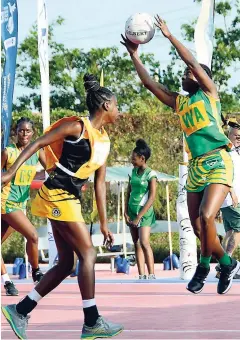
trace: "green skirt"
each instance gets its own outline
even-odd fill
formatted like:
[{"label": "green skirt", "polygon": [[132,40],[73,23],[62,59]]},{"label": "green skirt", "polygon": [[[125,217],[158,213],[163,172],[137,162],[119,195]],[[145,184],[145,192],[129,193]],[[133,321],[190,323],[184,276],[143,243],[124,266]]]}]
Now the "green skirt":
[{"label": "green skirt", "polygon": [[[141,219],[140,223],[138,227],[150,227],[155,224],[156,218],[155,220],[155,215],[153,207],[150,207],[150,208]],[[135,220],[136,219],[138,214],[141,210],[144,207],[140,206],[129,205],[128,208],[128,214],[129,216],[131,221]]]}]

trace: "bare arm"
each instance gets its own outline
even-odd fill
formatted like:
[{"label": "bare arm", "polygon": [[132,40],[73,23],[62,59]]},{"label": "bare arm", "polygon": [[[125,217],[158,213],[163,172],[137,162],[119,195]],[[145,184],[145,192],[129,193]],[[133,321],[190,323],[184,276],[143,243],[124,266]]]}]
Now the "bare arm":
[{"label": "bare arm", "polygon": [[165,37],[169,39],[169,40],[176,49],[178,53],[181,58],[186,64],[190,69],[194,75],[203,91],[204,91],[208,94],[218,99],[218,95],[216,86],[213,81],[207,74],[189,50],[176,38],[171,34],[167,26],[163,20],[158,16],[154,19],[156,19],[156,25],[162,32]]},{"label": "bare arm", "polygon": [[96,199],[97,206],[100,222],[100,227],[101,231],[104,236],[104,240],[103,244],[106,244],[106,246],[112,246],[114,241],[114,239],[112,233],[108,230],[107,221],[106,199],[106,185],[105,181],[106,173],[106,164],[105,164],[99,168],[95,173],[94,182],[94,187]]},{"label": "bare arm", "polygon": [[156,178],[152,178],[149,184],[149,196],[148,200],[141,211],[139,213],[137,218],[140,220],[144,215],[150,208],[153,204],[155,199],[156,193],[156,185],[157,181]]},{"label": "bare arm", "polygon": [[131,186],[129,181],[127,189],[127,194],[125,204],[125,208],[124,215],[127,225],[129,225],[130,219],[128,213],[128,206],[131,190]]},{"label": "bare arm", "polygon": [[100,222],[101,227],[105,227],[107,225],[107,221],[106,202],[106,185],[105,181],[106,171],[106,164],[105,164],[99,168],[95,173],[94,182],[94,187],[98,212],[99,216]]},{"label": "bare arm", "polygon": [[46,170],[46,160],[45,153],[43,149],[42,148],[39,152],[39,161],[45,170]]},{"label": "bare arm", "polygon": [[6,166],[8,158],[8,154],[7,149],[4,149],[1,153],[1,170],[3,170]]},{"label": "bare arm", "polygon": [[75,121],[76,122],[67,122],[62,124],[62,125],[39,138],[34,142],[25,148],[21,153],[12,166],[7,172],[2,175],[2,183],[5,184],[9,182],[21,165],[35,153],[39,150],[45,146],[49,145],[54,142],[61,140],[70,135],[78,138],[82,131],[82,127],[79,122]]},{"label": "bare arm", "polygon": [[232,199],[232,203],[233,207],[237,207],[239,202],[238,203],[238,198],[233,188],[231,188],[230,191],[230,195]]},{"label": "bare arm", "polygon": [[128,206],[131,190],[131,186],[129,181],[127,189],[127,194],[125,204],[125,213],[128,213]]},{"label": "bare arm", "polygon": [[156,82],[152,79],[147,71],[138,55],[137,49],[138,47],[139,46],[131,42],[126,38],[122,35],[123,42],[121,42],[127,49],[130,55],[135,67],[139,77],[141,80],[144,86],[149,90],[163,103],[174,109],[175,109],[176,97],[177,99],[178,93],[174,92],[172,92],[169,90],[163,85]]}]

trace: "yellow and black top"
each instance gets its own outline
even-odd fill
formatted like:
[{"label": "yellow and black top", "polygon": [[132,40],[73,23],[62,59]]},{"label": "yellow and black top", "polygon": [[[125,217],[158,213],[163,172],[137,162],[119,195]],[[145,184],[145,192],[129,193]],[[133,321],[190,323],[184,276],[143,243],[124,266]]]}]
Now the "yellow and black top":
[{"label": "yellow and black top", "polygon": [[83,129],[81,136],[77,140],[73,140],[70,136],[64,140],[56,142],[44,148],[47,161],[47,170],[49,173],[49,177],[40,189],[32,204],[32,214],[35,215],[61,221],[67,221],[84,222],[81,211],[81,205],[80,201],[81,193],[81,188],[88,178],[91,175],[106,162],[110,149],[110,141],[106,131],[102,128],[100,131],[94,128],[88,118],[72,117],[68,117],[60,120],[48,128],[46,133],[56,128],[65,121],[82,121]]},{"label": "yellow and black top", "polygon": [[93,173],[106,162],[110,149],[110,141],[105,129],[98,130],[92,127],[90,120],[88,118],[70,117],[68,118],[64,118],[52,125],[46,132],[50,131],[58,126],[64,121],[80,120],[83,124],[83,130],[81,136],[76,140],[68,138],[59,143],[58,142],[46,147],[45,152],[47,160],[47,170],[49,173],[49,177],[45,183],[45,186],[49,189],[63,189],[74,195],[76,197],[80,197],[81,189],[84,184],[92,173]]}]

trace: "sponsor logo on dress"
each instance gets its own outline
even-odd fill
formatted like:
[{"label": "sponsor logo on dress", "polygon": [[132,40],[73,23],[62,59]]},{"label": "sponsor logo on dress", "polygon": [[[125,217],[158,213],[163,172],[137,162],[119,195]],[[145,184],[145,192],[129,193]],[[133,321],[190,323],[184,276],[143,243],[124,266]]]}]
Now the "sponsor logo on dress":
[{"label": "sponsor logo on dress", "polygon": [[61,210],[60,212],[59,208],[53,208],[52,211],[52,215],[53,217],[57,217],[61,216]]}]

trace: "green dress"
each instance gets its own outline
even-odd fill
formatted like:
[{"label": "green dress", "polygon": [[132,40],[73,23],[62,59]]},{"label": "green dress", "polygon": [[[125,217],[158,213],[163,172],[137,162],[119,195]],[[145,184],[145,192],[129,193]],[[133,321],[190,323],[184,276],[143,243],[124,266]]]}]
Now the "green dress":
[{"label": "green dress", "polygon": [[[153,178],[157,178],[156,172],[150,169],[151,168],[146,168],[142,174],[138,174],[138,168],[134,168],[130,177],[131,191],[128,204],[128,214],[132,222],[135,219],[144,206],[148,200],[149,194],[149,190],[150,182]],[[155,222],[155,214],[152,205],[149,209],[141,219],[140,223],[138,227],[152,226]]]}]

